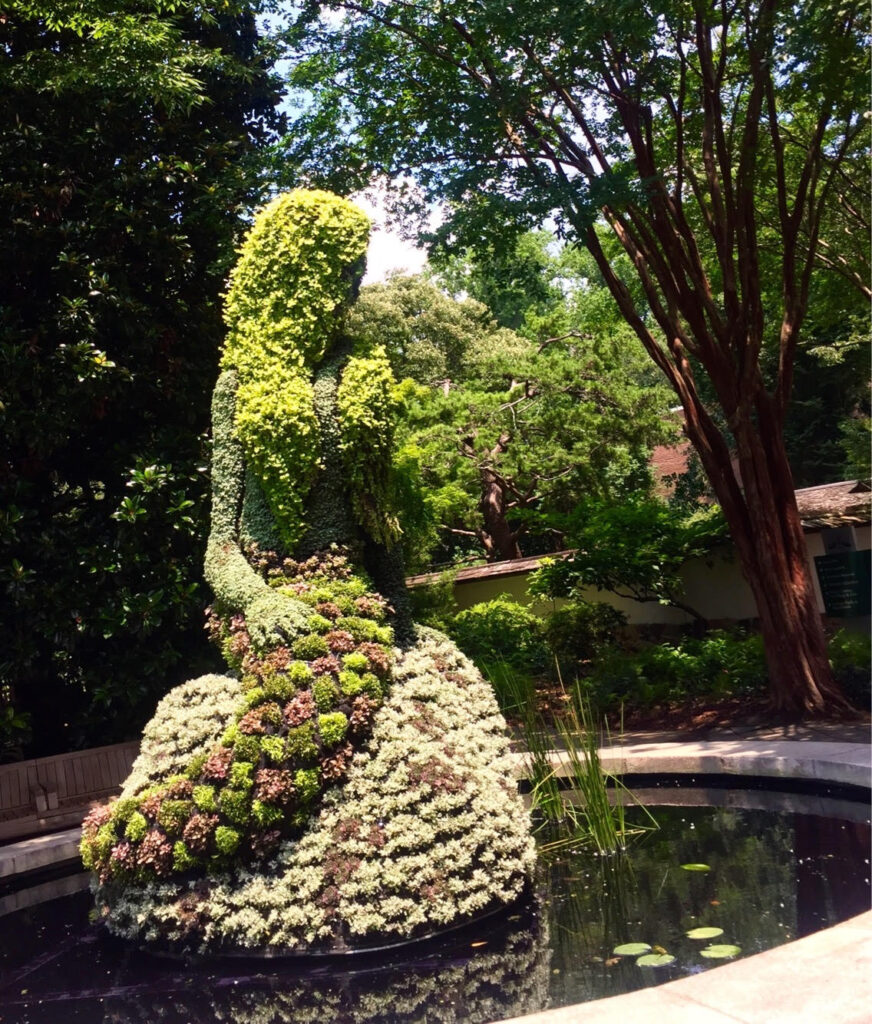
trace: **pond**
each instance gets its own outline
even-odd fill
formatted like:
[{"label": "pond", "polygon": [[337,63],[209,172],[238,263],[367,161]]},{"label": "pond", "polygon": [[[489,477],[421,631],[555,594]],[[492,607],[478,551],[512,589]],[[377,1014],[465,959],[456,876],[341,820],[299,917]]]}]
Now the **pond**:
[{"label": "pond", "polygon": [[[543,856],[536,891],[522,907],[439,940],[379,954],[287,961],[240,961],[191,965],[147,955],[114,941],[89,921],[90,900],[83,876],[44,883],[68,894],[0,917],[0,1023],[96,1021],[262,1024],[326,1021],[352,1024],[439,1024],[494,1021],[546,1008],[611,996],[715,967],[729,959],[753,954],[841,921],[869,908],[869,793],[858,799],[827,799],[802,794],[660,787],[658,791],[635,790],[648,804],[661,803],[654,812],[660,827],[633,844],[626,856],[602,858],[582,849]],[[52,890],[33,888],[34,900]],[[651,955],[664,966],[646,966]]]}]

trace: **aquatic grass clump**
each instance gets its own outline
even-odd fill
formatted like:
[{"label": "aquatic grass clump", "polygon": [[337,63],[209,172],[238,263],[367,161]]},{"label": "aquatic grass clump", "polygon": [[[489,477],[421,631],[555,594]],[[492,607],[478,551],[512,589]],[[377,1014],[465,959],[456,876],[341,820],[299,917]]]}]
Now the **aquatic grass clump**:
[{"label": "aquatic grass clump", "polygon": [[530,678],[516,671],[507,662],[490,666],[488,674],[510,721],[516,723],[518,736],[527,756],[527,771],[533,808],[547,827],[557,826],[559,836],[539,848],[548,850],[568,844],[592,843],[600,854],[611,854],[624,850],[629,839],[657,826],[656,819],[644,808],[648,821],[645,826],[629,825],[625,809],[626,801],[642,806],[619,778],[603,769],[599,754],[599,735],[592,711],[577,683],[567,698],[566,708],[557,716],[553,727],[549,726],[537,704],[535,686]]}]

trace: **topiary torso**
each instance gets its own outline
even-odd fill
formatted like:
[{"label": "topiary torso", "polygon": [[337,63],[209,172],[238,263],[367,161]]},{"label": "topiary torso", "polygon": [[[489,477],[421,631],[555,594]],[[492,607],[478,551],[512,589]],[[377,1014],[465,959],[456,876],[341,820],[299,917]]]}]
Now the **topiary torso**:
[{"label": "topiary torso", "polygon": [[[486,711],[488,690],[448,653],[440,655],[447,686],[457,691],[449,709],[432,718],[428,703],[439,699],[433,681],[404,669],[405,695],[389,696],[399,654],[393,644],[412,641],[390,498],[394,382],[383,348],[358,348],[342,334],[343,314],[355,297],[366,249],[369,222],[352,204],[326,193],[298,192],[276,198],[258,215],[241,251],[226,297],[227,342],[213,404],[213,508],[206,571],[216,595],[208,626],[240,683],[211,677],[188,684],[184,703],[169,696],[146,732],[142,753],[120,800],[86,820],[82,849],[86,865],[96,871],[110,924],[121,933],[202,945],[282,946],[345,941],[349,933],[409,932],[504,901],[521,885],[529,856],[526,832],[511,800],[473,782],[477,757],[502,764],[505,746],[495,706]],[[445,799],[449,822],[441,842],[464,843],[453,837],[462,805],[477,806],[476,819],[497,821],[488,852],[476,846],[483,863],[507,842],[502,866],[485,886],[466,878],[464,901],[446,888],[447,865],[422,890],[434,907],[421,915],[416,863],[383,883],[408,910],[406,922],[364,911],[350,895],[368,852],[378,860],[385,840],[376,822],[389,808],[395,773],[423,810],[432,795]],[[296,886],[303,899],[282,929],[264,923],[246,933],[223,902],[241,899],[243,910],[263,895],[244,879],[273,876],[284,907],[294,903],[286,884],[314,848],[322,859],[311,885]],[[339,783],[358,806],[357,816],[331,825]],[[387,766],[369,789],[360,767],[370,755]],[[430,738],[427,757],[416,763],[408,737]],[[437,819],[413,843],[431,845],[441,833]],[[470,715],[485,731],[467,734]],[[383,726],[398,714],[403,730]],[[424,689],[411,704],[412,681]],[[211,898],[201,907],[204,881]],[[209,708],[211,694],[223,711]]]}]

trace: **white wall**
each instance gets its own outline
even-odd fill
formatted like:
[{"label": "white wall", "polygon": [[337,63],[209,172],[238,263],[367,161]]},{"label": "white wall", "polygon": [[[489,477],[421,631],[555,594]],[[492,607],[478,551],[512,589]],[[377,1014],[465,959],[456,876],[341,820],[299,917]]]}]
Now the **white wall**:
[{"label": "white wall", "polygon": [[[755,618],[756,612],[755,601],[731,549],[724,549],[708,558],[690,560],[683,570],[687,603],[709,620],[737,620]],[[537,612],[545,613],[562,602],[533,601],[527,591],[527,573],[485,579],[459,580],[455,583],[455,594],[458,606],[462,609],[507,592],[523,603],[530,603]],[[691,621],[687,614],[677,609],[661,606],[654,602],[641,603],[590,588],[584,595],[587,599],[604,601],[624,612],[631,624],[683,624]],[[808,547],[808,561],[820,613],[825,611],[814,565],[814,556],[824,554],[824,545],[821,533],[810,533],[806,535]],[[872,548],[872,526],[854,527],[857,550]]]}]

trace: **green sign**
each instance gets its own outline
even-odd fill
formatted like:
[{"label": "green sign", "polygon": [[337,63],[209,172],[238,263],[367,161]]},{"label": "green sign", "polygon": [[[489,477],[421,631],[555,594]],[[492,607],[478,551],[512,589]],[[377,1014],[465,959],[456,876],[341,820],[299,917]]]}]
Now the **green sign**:
[{"label": "green sign", "polygon": [[872,588],[872,551],[866,550],[816,556],[814,561],[827,615],[837,617],[849,617],[869,615],[872,610],[870,595]]}]

